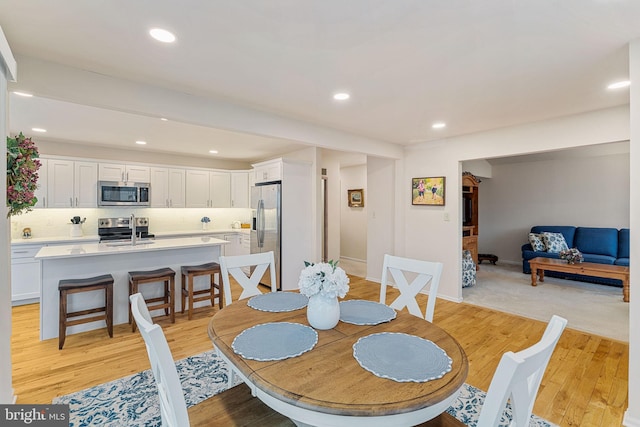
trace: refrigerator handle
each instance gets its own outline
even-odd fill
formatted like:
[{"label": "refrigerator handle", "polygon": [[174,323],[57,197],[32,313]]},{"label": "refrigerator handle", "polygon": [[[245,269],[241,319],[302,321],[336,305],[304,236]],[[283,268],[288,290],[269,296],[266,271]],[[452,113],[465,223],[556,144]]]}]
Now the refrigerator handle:
[{"label": "refrigerator handle", "polygon": [[257,245],[260,249],[264,246],[264,229],[265,225],[264,210],[264,202],[261,198],[258,202],[257,209]]}]

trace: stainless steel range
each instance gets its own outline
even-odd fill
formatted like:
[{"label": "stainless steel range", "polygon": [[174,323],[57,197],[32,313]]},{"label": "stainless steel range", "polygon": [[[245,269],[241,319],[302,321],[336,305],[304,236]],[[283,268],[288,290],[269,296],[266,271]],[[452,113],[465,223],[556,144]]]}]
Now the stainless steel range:
[{"label": "stainless steel range", "polygon": [[[98,234],[100,238],[100,242],[106,241],[123,240],[131,240],[132,234],[131,217],[123,217],[119,218],[98,218]],[[145,217],[138,218],[134,218],[136,237],[141,238],[151,238],[155,237],[153,234],[149,233],[149,219]]]}]

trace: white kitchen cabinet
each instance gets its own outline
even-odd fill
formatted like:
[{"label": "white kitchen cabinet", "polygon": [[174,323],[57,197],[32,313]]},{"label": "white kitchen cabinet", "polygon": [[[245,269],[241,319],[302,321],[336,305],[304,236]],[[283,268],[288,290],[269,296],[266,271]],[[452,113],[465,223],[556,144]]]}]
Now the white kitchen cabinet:
[{"label": "white kitchen cabinet", "polygon": [[186,170],[186,207],[191,208],[226,208],[231,206],[231,199],[230,174],[226,172],[222,172],[202,170]]},{"label": "white kitchen cabinet", "polygon": [[179,169],[155,167],[150,167],[151,198],[151,207],[185,207],[185,170]]},{"label": "white kitchen cabinet", "polygon": [[236,208],[249,208],[249,172],[230,172],[231,182],[231,207]]},{"label": "white kitchen cabinet", "polygon": [[38,175],[37,188],[34,194],[37,198],[37,202],[34,206],[34,208],[42,208],[46,207],[47,197],[47,174],[48,160],[41,158],[39,160],[41,164],[40,168],[38,170]]},{"label": "white kitchen cabinet", "polygon": [[191,208],[205,208],[210,207],[209,186],[209,172],[202,170],[186,170],[186,207]]},{"label": "white kitchen cabinet", "polygon": [[125,164],[105,163],[100,163],[99,168],[99,181],[119,181],[145,183],[149,183],[151,179],[149,166],[145,166]]},{"label": "white kitchen cabinet", "polygon": [[242,254],[242,245],[241,238],[238,233],[231,234],[224,234],[223,239],[230,242],[224,246],[224,256],[236,256]]},{"label": "white kitchen cabinet", "polygon": [[275,181],[282,181],[282,168],[283,168],[281,159],[276,159],[268,161],[255,164],[252,165],[254,173],[255,183],[259,183]]},{"label": "white kitchen cabinet", "polygon": [[35,259],[34,257],[43,245],[26,245],[12,246],[11,253],[11,292],[13,305],[19,305],[38,301],[40,294],[40,283],[41,277],[40,261]]},{"label": "white kitchen cabinet", "polygon": [[242,233],[244,234],[240,234],[241,246],[241,255],[249,255],[250,253],[250,234],[246,234]]},{"label": "white kitchen cabinet", "polygon": [[91,208],[97,207],[97,163],[92,162],[76,161],[56,159],[48,159],[47,166],[47,199],[45,202],[45,207],[52,208],[68,208],[72,207]]},{"label": "white kitchen cabinet", "polygon": [[211,207],[218,208],[227,208],[231,207],[231,177],[229,172],[210,172],[210,191]]}]

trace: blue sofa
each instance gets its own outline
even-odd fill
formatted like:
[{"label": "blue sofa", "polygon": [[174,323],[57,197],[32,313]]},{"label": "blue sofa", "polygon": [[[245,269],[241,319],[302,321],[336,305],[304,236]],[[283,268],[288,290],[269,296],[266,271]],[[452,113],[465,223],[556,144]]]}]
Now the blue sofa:
[{"label": "blue sofa", "polygon": [[[545,232],[562,233],[569,248],[577,248],[583,255],[585,262],[629,266],[630,230],[626,229],[584,227],[564,226],[535,226],[531,228],[531,233],[539,234]],[[583,276],[549,271],[544,274],[549,276],[617,286],[622,287],[621,280]],[[529,260],[538,257],[542,257],[559,259],[559,254],[533,250],[530,243],[522,245],[523,273],[530,274]]]}]

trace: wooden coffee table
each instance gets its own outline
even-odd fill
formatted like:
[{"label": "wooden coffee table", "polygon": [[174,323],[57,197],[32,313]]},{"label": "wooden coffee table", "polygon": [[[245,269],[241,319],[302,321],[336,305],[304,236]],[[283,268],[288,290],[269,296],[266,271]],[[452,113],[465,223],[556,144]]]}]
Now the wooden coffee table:
[{"label": "wooden coffee table", "polygon": [[614,265],[584,262],[575,264],[568,264],[565,260],[537,257],[529,261],[531,268],[531,286],[537,286],[537,277],[539,277],[540,282],[544,282],[544,270],[584,275],[587,276],[608,278],[621,280],[623,284],[623,302],[629,302],[630,295],[629,276],[629,267]]}]

